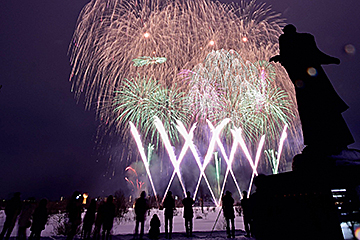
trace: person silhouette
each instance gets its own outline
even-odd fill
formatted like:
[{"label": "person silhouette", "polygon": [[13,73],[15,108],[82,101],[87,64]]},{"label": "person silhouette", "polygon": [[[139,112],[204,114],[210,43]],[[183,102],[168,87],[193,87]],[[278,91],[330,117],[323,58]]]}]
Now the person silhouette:
[{"label": "person silhouette", "polygon": [[[226,193],[222,198],[222,208],[223,212],[226,222],[226,226],[227,236],[228,238],[232,237],[235,238],[235,226],[234,221],[235,215],[233,206],[234,204],[234,200],[230,191],[226,191]],[[230,231],[230,221],[231,223],[231,234]]]},{"label": "person silhouette", "polygon": [[83,211],[82,204],[83,198],[81,193],[79,191],[75,191],[72,196],[66,208],[68,216],[69,231],[67,235],[67,240],[72,240],[76,234],[79,226],[80,225],[82,220],[81,217],[82,209]]},{"label": "person silhouette", "polygon": [[101,227],[103,223],[104,207],[105,202],[103,201],[101,201],[98,208],[95,219],[94,226],[95,224],[94,228],[93,239],[98,240],[100,239],[100,235]]},{"label": "person silhouette", "polygon": [[30,228],[31,224],[31,220],[30,220],[35,208],[34,203],[35,205],[35,198],[31,197],[27,199],[23,204],[21,212],[19,216],[18,223],[18,240],[23,240],[27,238],[26,233],[28,228]]},{"label": "person silhouette", "polygon": [[247,196],[247,192],[245,191],[243,191],[242,194],[243,198],[241,200],[241,205],[243,216],[243,220],[246,233],[245,237],[250,237],[251,235],[251,213],[249,200]]},{"label": "person silhouette", "polygon": [[102,224],[103,229],[102,236],[102,240],[104,240],[106,235],[106,240],[108,240],[110,235],[110,232],[113,226],[113,221],[115,217],[115,206],[113,202],[113,196],[111,195],[109,195],[103,208],[103,226]]},{"label": "person silhouette", "polygon": [[185,220],[186,237],[190,237],[192,236],[193,222],[193,209],[192,207],[194,203],[194,200],[190,197],[190,193],[188,190],[186,194],[188,196],[182,200],[182,203],[184,207],[183,217]]},{"label": "person silhouette", "polygon": [[0,240],[2,240],[5,235],[5,239],[9,239],[15,225],[18,215],[20,214],[22,205],[20,197],[20,192],[16,192],[12,198],[6,203],[5,211],[6,219],[1,233],[0,234]]},{"label": "person silhouette", "polygon": [[165,209],[164,213],[165,221],[165,238],[167,238],[171,239],[172,237],[173,218],[173,212],[175,208],[175,201],[172,195],[172,193],[173,192],[169,191],[166,196],[163,203],[163,208]]},{"label": "person silhouette", "polygon": [[83,221],[83,238],[85,239],[89,239],[91,234],[93,225],[95,220],[96,210],[96,199],[93,198],[90,203],[89,207],[88,207],[85,215]]},{"label": "person silhouette", "polygon": [[144,234],[144,224],[146,216],[146,213],[149,208],[148,205],[146,198],[145,199],[146,195],[145,191],[142,191],[139,198],[136,200],[134,209],[135,211],[136,219],[135,234],[134,238],[137,238],[138,234],[139,224],[141,224],[140,229],[140,239],[142,239]]},{"label": "person silhouette", "polygon": [[307,153],[320,152],[329,155],[338,154],[341,150],[346,149],[348,145],[355,142],[341,114],[349,108],[336,92],[321,65],[326,64],[341,64],[338,58],[332,57],[320,51],[317,46],[313,35],[306,33],[297,33],[295,25],[289,24],[283,28],[283,33],[279,38],[279,42],[280,54],[270,58],[270,62],[280,62],[287,72],[295,87],[296,97],[300,119],[302,124],[303,135],[305,148],[302,153]]},{"label": "person silhouette", "polygon": [[160,231],[160,227],[161,225],[160,220],[157,214],[154,214],[150,222],[149,238],[152,239],[158,239],[159,237]]},{"label": "person silhouette", "polygon": [[31,227],[31,233],[29,239],[33,240],[40,240],[42,230],[44,230],[48,219],[47,200],[48,199],[41,199],[38,206],[35,210],[32,216],[33,220]]}]

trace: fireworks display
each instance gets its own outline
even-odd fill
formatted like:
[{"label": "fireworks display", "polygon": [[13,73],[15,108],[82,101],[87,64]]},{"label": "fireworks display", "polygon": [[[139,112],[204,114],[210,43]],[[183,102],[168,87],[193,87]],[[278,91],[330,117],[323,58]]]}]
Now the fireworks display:
[{"label": "fireworks display", "polygon": [[160,64],[165,62],[166,60],[166,58],[162,57],[153,57],[143,56],[145,57],[141,57],[131,60],[134,62],[134,66],[143,66],[153,64]]},{"label": "fireworks display", "polygon": [[[183,106],[184,98],[184,94],[177,89],[173,89],[173,90],[161,87],[155,80],[144,77],[137,76],[136,78],[124,79],[123,84],[120,90],[114,91],[114,98],[110,107],[112,116],[111,120],[119,131],[127,132],[129,120],[141,129],[144,138],[149,138],[154,140],[156,146],[158,146],[159,135],[155,130],[155,126],[151,120],[155,115],[165,124],[165,128],[169,131],[171,140],[177,139],[177,135],[172,133],[176,132],[174,123],[177,120],[187,122],[186,107]],[[102,109],[106,115],[108,108]]]},{"label": "fireworks display", "polygon": [[[230,173],[239,191],[240,187],[231,167],[235,158],[242,157],[229,151],[234,143],[240,144],[250,167],[250,183],[257,172],[258,165],[277,174],[280,165],[281,155],[291,156],[300,150],[301,136],[293,86],[282,67],[270,64],[267,60],[272,56],[277,54],[279,36],[284,22],[264,4],[258,5],[253,1],[230,5],[208,0],[187,1],[183,0],[93,0],[85,6],[80,15],[70,48],[72,69],[70,79],[73,83],[72,89],[77,97],[84,95],[87,107],[95,106],[101,119],[106,127],[122,135],[130,135],[130,126],[146,168],[155,195],[155,189],[151,174],[151,165],[147,160],[140,138],[144,145],[151,143],[155,146],[154,152],[160,148],[166,148],[173,172],[171,180],[177,175],[181,183],[181,190],[185,190],[181,175],[180,163],[186,152],[179,153],[190,128],[191,140],[185,140],[192,153],[200,172],[199,179],[195,189],[197,193],[201,179],[205,179],[207,186],[213,196],[212,183],[207,180],[205,169],[208,164],[216,165],[216,184],[219,189],[219,173]],[[203,146],[194,147],[193,143],[194,135],[207,139]],[[215,163],[213,152],[218,150],[224,164]],[[218,126],[225,130],[221,133],[214,133]],[[236,134],[241,132],[242,136],[238,141]],[[256,156],[252,158],[250,152],[257,152]],[[257,151],[264,151],[271,154],[263,154]],[[222,191],[227,181],[225,176]],[[128,137],[128,143],[135,143]],[[152,120],[157,116],[156,125]],[[244,161],[240,161],[240,167],[244,165]],[[164,139],[170,140],[164,145]],[[200,152],[205,152],[202,159]]]},{"label": "fireworks display", "polygon": [[275,68],[269,63],[263,60],[253,63],[244,61],[238,53],[233,50],[227,51],[223,49],[222,50],[210,52],[204,62],[197,65],[193,70],[183,74],[186,78],[190,79],[190,86],[188,100],[190,108],[197,116],[217,122],[225,118],[230,118],[235,127],[241,127],[249,140],[256,140],[266,132],[272,140],[276,139],[283,126],[288,123],[296,111],[293,103],[288,93],[280,87],[275,80],[276,76]]}]

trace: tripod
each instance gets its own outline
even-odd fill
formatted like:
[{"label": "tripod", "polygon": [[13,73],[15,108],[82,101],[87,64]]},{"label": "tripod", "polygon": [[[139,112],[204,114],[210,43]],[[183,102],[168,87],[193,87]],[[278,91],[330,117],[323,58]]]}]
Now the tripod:
[{"label": "tripod", "polygon": [[216,225],[218,221],[220,215],[223,209],[221,207],[220,209],[216,219],[211,231],[209,236],[211,236]]}]

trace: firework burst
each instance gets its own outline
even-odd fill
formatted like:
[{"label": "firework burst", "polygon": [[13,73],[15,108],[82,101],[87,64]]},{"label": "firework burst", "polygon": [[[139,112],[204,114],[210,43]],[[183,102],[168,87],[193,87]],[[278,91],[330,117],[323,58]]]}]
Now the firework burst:
[{"label": "firework burst", "polygon": [[[187,85],[177,77],[181,69],[191,69],[200,62],[214,49],[234,49],[242,54],[243,59],[251,61],[267,59],[277,51],[277,38],[280,32],[282,21],[266,7],[256,5],[254,1],[247,3],[243,2],[238,6],[224,4],[207,0],[191,1],[174,0],[166,1],[132,0],[127,1],[103,0],[96,0],[90,2],[81,12],[70,49],[71,53],[72,73],[69,80],[74,81],[73,88],[77,96],[85,93],[88,106],[94,101],[100,109],[104,105],[109,104],[105,100],[124,83],[125,78],[133,77],[137,74],[154,79],[163,86],[170,87],[177,83],[177,87],[187,89]],[[148,56],[148,59],[167,58],[166,62],[159,64],[147,64],[140,68],[134,66],[132,59],[143,59],[139,56]]]},{"label": "firework burst", "polygon": [[[187,109],[184,105],[184,94],[176,89],[173,90],[161,87],[156,81],[150,78],[142,77],[140,75],[135,78],[125,79],[121,89],[115,92],[112,108],[113,109],[113,115],[109,119],[114,121],[114,125],[125,134],[128,132],[128,122],[133,122],[136,127],[142,130],[143,137],[146,139],[155,140],[156,147],[158,147],[159,141],[159,133],[157,132],[152,120],[156,116],[164,123],[164,127],[170,133],[170,138],[173,142],[178,140],[178,135],[171,133],[176,133],[175,128],[176,119],[187,123]],[[107,111],[104,112],[108,115]]]},{"label": "firework burst", "polygon": [[143,66],[153,64],[160,64],[166,62],[166,58],[162,57],[154,57],[144,56],[131,60],[134,62],[134,66]]},{"label": "firework burst", "polygon": [[[235,128],[241,127],[243,130],[247,139],[252,141],[256,140],[264,134],[268,135],[270,141],[276,140],[284,125],[289,125],[296,113],[296,107],[291,98],[289,93],[282,89],[280,84],[276,81],[276,73],[275,69],[271,64],[264,60],[253,63],[243,60],[239,53],[233,50],[227,51],[225,49],[210,52],[204,62],[197,65],[191,71],[187,71],[185,77],[189,80],[190,84],[187,101],[190,108],[198,121],[202,118],[218,122],[225,118],[230,118],[232,122],[228,127]],[[296,131],[291,133],[295,135]]]},{"label": "firework burst", "polygon": [[173,143],[177,141],[178,137],[174,122],[179,119],[188,126],[196,121],[208,119],[216,123],[225,118],[231,118],[229,128],[242,127],[247,140],[259,139],[263,134],[269,135],[265,144],[267,149],[271,148],[270,140],[278,143],[281,130],[286,123],[289,127],[289,137],[293,137],[291,151],[296,152],[300,148],[301,136],[293,86],[282,67],[270,65],[267,60],[278,52],[278,40],[284,21],[263,4],[259,5],[252,1],[228,5],[216,1],[204,0],[191,1],[179,0],[93,0],[86,5],[80,15],[70,48],[72,69],[70,78],[72,89],[77,97],[84,95],[86,100],[86,107],[96,106],[100,117],[109,129],[115,128],[118,133],[128,133],[129,121],[133,122],[137,129],[141,129],[142,138],[159,145],[159,136],[151,120],[155,115],[162,121]]}]

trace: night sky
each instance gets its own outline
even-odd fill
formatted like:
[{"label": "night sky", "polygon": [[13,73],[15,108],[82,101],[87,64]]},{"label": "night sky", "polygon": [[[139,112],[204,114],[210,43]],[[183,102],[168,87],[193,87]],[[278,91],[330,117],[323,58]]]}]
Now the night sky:
[{"label": "night sky", "polygon": [[[20,191],[24,197],[34,196],[38,198],[45,197],[52,199],[70,195],[75,190],[86,191],[93,195],[111,194],[126,182],[118,178],[111,179],[106,175],[107,163],[107,156],[97,156],[95,140],[98,123],[96,119],[94,110],[86,111],[82,100],[77,102],[72,92],[69,80],[70,68],[68,48],[79,12],[88,0],[34,0],[28,1],[12,0],[10,1],[0,1],[0,86],[0,159],[1,163],[0,186],[0,198],[9,198],[13,192]],[[272,5],[274,11],[282,13],[287,22],[295,25],[299,32],[311,32],[315,37],[319,48],[325,53],[340,58],[342,64],[323,67],[338,93],[350,107],[343,115],[357,142],[349,147],[360,149],[360,127],[358,123],[360,116],[359,80],[360,68],[360,16],[358,12],[360,0],[318,0],[269,0],[265,3]],[[347,54],[343,48],[348,44],[352,44],[358,52]]]}]

